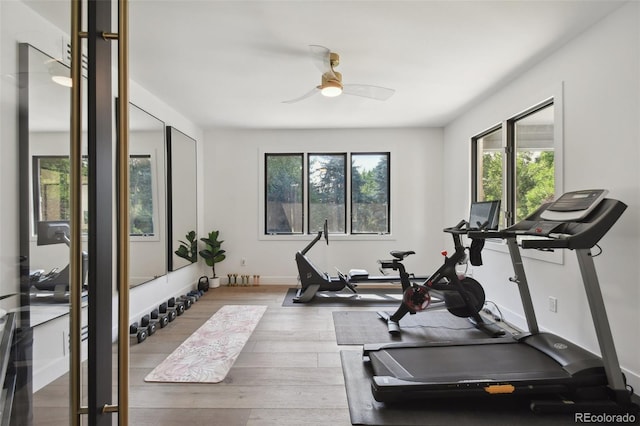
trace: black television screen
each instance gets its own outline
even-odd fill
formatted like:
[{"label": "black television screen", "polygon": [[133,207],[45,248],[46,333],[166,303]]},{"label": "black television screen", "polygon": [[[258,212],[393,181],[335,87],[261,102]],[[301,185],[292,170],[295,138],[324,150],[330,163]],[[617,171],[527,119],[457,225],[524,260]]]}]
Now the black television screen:
[{"label": "black television screen", "polygon": [[42,245],[58,244],[62,243],[69,244],[70,230],[68,221],[39,221],[37,228],[37,245],[41,246]]},{"label": "black television screen", "polygon": [[472,202],[470,210],[469,223],[469,229],[480,229],[485,223],[487,224],[483,229],[493,230],[497,230],[499,222],[500,200],[493,201]]}]

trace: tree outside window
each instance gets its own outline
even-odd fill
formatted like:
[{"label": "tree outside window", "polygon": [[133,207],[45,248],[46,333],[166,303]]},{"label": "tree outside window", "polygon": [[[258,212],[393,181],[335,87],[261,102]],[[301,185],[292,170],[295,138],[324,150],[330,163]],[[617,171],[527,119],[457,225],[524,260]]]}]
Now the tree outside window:
[{"label": "tree outside window", "polygon": [[265,224],[265,234],[286,234],[303,232],[303,211],[302,207],[303,193],[303,154],[265,154],[265,195],[266,199]]},{"label": "tree outside window", "polygon": [[381,154],[351,154],[351,195],[352,199],[351,222],[352,233],[388,233],[390,228],[389,211],[389,153]]},{"label": "tree outside window", "polygon": [[[323,229],[326,219],[329,232],[336,234],[388,234],[390,230],[390,153],[265,153],[265,235],[303,233],[303,218],[307,217],[306,232],[315,233]],[[350,191],[350,202],[347,203],[347,191]]]},{"label": "tree outside window", "polygon": [[[34,156],[33,167],[35,172],[34,181],[34,208],[34,223],[41,221],[68,221],[70,213],[70,196],[69,192],[70,184],[70,164],[69,157],[57,156]],[[137,155],[130,157],[130,235],[137,236],[152,236],[155,232],[154,216],[153,177],[152,159],[150,155]],[[83,234],[88,232],[88,161],[83,158],[81,171],[82,181],[82,203],[83,219],[81,227]]]},{"label": "tree outside window", "polygon": [[313,233],[323,229],[325,218],[328,223],[328,230],[332,233],[346,233],[346,207],[345,203],[346,185],[346,154],[309,154],[308,159],[309,214],[309,232]]}]

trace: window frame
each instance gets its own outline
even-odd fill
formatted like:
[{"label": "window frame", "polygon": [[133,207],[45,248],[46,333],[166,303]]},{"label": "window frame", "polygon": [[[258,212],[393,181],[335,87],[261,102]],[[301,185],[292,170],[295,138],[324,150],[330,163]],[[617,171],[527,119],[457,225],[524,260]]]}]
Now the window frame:
[{"label": "window frame", "polygon": [[[258,184],[262,189],[259,199],[259,210],[262,214],[259,218],[258,240],[291,240],[306,239],[317,232],[309,232],[309,183],[308,179],[309,155],[321,155],[344,154],[345,158],[345,233],[330,233],[332,238],[336,239],[367,240],[392,240],[392,214],[393,208],[391,200],[392,184],[391,164],[392,150],[368,151],[305,150],[301,151],[295,149],[289,150],[263,148],[259,150],[259,165],[260,169],[258,175],[262,181]],[[388,160],[387,166],[388,224],[388,233],[351,233],[351,216],[351,158],[352,154],[374,154],[386,155]],[[302,172],[303,182],[303,231],[299,233],[267,233],[267,157],[271,155],[292,155],[301,153],[303,157],[303,168]]]},{"label": "window frame", "polygon": [[[506,194],[506,178],[505,174],[507,169],[506,166],[505,143],[505,130],[503,127],[503,123],[498,123],[471,138],[471,202],[478,201],[478,159],[478,141],[498,131],[502,131],[502,168],[503,175],[502,186],[502,195]],[[504,205],[505,201],[501,199],[501,212],[505,222],[507,221],[507,216],[509,209]]]},{"label": "window frame", "polygon": [[[562,195],[564,188],[563,172],[564,158],[564,123],[563,118],[564,104],[563,95],[565,83],[561,82],[555,86],[546,90],[549,95],[540,102],[540,97],[529,102],[527,107],[518,110],[519,112],[512,114],[507,118],[478,133],[471,138],[470,160],[471,164],[470,170],[471,190],[470,198],[473,203],[477,198],[476,166],[477,148],[476,143],[477,139],[499,128],[503,129],[503,141],[502,146],[506,154],[508,137],[512,139],[514,135],[508,132],[513,132],[514,126],[508,126],[510,120],[515,121],[540,110],[553,103],[554,109],[553,115],[554,125],[553,133],[554,145],[554,174],[555,196]],[[536,250],[523,250],[521,256],[551,263],[564,264],[564,251],[543,252]],[[505,253],[509,253],[506,244],[503,240],[488,240],[486,248]],[[514,214],[513,205],[510,209],[504,199],[500,207],[506,218],[507,208],[509,214]],[[514,173],[508,190],[512,190],[515,180],[515,168],[510,166]],[[503,193],[508,194],[506,181],[504,184]],[[503,160],[506,171],[507,154]],[[510,196],[515,201],[515,192]],[[515,216],[509,220],[514,221]],[[515,152],[513,155],[515,160]]]},{"label": "window frame", "polygon": [[302,228],[301,232],[268,232],[268,221],[267,210],[268,202],[267,198],[268,182],[268,169],[267,164],[269,156],[280,157],[291,156],[289,157],[299,156],[301,164],[300,176],[301,186],[301,204],[305,206],[305,200],[307,196],[307,192],[305,188],[305,173],[306,169],[305,164],[305,152],[291,152],[265,152],[262,156],[262,160],[261,164],[263,168],[263,186],[262,196],[263,204],[261,209],[263,217],[262,223],[263,227],[262,235],[266,236],[287,235],[305,235],[305,215],[306,211],[303,206],[301,218]]},{"label": "window frame", "polygon": [[[349,194],[350,198],[349,217],[349,227],[351,235],[383,235],[391,233],[391,156],[391,152],[378,152],[372,151],[370,152],[351,152],[349,158]],[[353,227],[354,220],[353,209],[354,201],[354,194],[352,186],[353,178],[353,155],[357,156],[364,155],[377,155],[386,156],[387,167],[386,180],[387,207],[386,211],[387,223],[387,228],[386,232],[353,232],[354,226]]]},{"label": "window frame", "polygon": [[[132,226],[131,221],[135,219],[130,217],[129,232],[130,240],[137,241],[149,239],[155,240],[159,239],[159,224],[158,207],[157,205],[159,201],[157,194],[157,182],[156,159],[154,155],[150,154],[129,154],[129,169],[131,172],[131,159],[147,159],[149,163],[150,180],[151,206],[151,220],[153,228],[152,232],[148,233],[136,233],[132,232]],[[131,211],[131,201],[130,199],[129,204]],[[131,180],[129,184],[131,189]],[[131,194],[129,196],[131,199]]]},{"label": "window frame", "polygon": [[[478,141],[495,131],[502,130],[503,168],[503,193],[506,198],[500,201],[505,220],[504,226],[510,226],[515,223],[516,213],[516,162],[517,152],[515,143],[515,128],[517,122],[550,106],[554,105],[554,153],[562,150],[562,143],[558,139],[556,110],[558,107],[555,97],[550,97],[521,112],[510,117],[498,124],[494,125],[478,134],[471,137],[471,202],[478,201]],[[557,178],[561,174],[558,169],[562,169],[561,155],[556,155],[554,161],[554,187],[556,196],[561,192],[562,185]]]},{"label": "window frame", "polygon": [[[159,240],[161,231],[159,221],[159,206],[160,200],[158,192],[158,184],[157,157],[155,152],[143,154],[130,154],[130,160],[133,158],[149,158],[151,177],[152,215],[153,233],[145,234],[135,234],[130,231],[129,235],[131,241],[154,241]],[[31,157],[31,180],[32,202],[33,206],[32,210],[33,214],[31,218],[33,222],[32,231],[32,237],[37,237],[37,230],[38,222],[42,220],[40,208],[41,192],[41,174],[40,161],[43,159],[65,159],[69,161],[69,155],[49,154],[39,154]],[[83,154],[83,162],[89,157]],[[83,195],[83,203],[89,202]],[[86,238],[87,233],[83,230],[83,238]],[[87,212],[84,205],[83,206],[83,213]],[[57,219],[65,221],[69,219]]]},{"label": "window frame", "polygon": [[350,217],[347,200],[347,195],[350,191],[351,186],[349,177],[347,176],[347,172],[351,170],[349,165],[347,163],[350,157],[347,152],[307,152],[305,156],[306,173],[303,176],[307,178],[303,180],[303,184],[306,188],[307,197],[306,208],[306,234],[314,234],[318,232],[317,230],[311,230],[312,212],[311,214],[312,207],[311,194],[312,192],[310,183],[311,177],[311,156],[327,156],[342,157],[343,163],[342,174],[344,178],[342,195],[344,206],[344,211],[343,218],[344,228],[343,232],[331,232],[331,226],[329,226],[329,234],[341,234],[345,235],[349,233],[347,222],[347,218]]}]

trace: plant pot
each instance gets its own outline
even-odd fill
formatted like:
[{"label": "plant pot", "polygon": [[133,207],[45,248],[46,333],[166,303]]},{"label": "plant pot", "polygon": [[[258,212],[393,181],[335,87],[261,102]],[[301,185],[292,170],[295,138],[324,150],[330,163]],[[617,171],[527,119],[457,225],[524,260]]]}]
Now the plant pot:
[{"label": "plant pot", "polygon": [[220,278],[218,277],[212,277],[208,280],[210,280],[210,287],[212,288],[216,288],[220,286]]}]

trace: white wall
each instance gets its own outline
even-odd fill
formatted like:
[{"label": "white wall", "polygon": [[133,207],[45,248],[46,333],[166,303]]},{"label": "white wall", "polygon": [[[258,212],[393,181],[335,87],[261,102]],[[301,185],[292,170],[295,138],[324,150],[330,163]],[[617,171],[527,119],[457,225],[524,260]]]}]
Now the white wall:
[{"label": "white wall", "polygon": [[[632,1],[603,20],[457,119],[445,128],[444,168],[458,167],[460,174],[445,184],[445,217],[457,216],[467,208],[470,198],[470,137],[542,100],[563,82],[564,90],[564,186],[559,192],[589,188],[607,188],[610,192],[609,196],[624,201],[629,207],[620,220],[600,243],[604,253],[595,259],[620,361],[634,389],[640,389],[640,360],[638,356],[640,331],[640,292],[638,260],[640,256],[640,179],[638,169],[640,134],[639,122],[640,112],[640,4]],[[525,264],[540,325],[594,352],[599,352],[575,256],[566,252],[564,266],[525,258]],[[514,284],[507,282],[513,271],[507,254],[485,249],[483,267],[474,269],[474,274],[484,285],[489,298],[501,305],[508,318],[523,326],[521,307]],[[558,313],[547,311],[547,299],[550,295],[558,298]]]},{"label": "white wall", "polygon": [[[335,152],[390,151],[392,222],[392,234],[391,238],[358,239],[354,237],[331,237],[329,245],[317,244],[308,254],[318,268],[335,275],[335,266],[345,271],[351,268],[364,268],[377,275],[377,259],[389,257],[389,251],[395,249],[411,249],[418,253],[406,262],[408,271],[420,273],[430,272],[439,261],[439,253],[442,248],[440,234],[444,226],[441,206],[443,171],[440,160],[442,156],[442,131],[437,129],[353,129],[349,130],[301,130],[297,131],[257,130],[214,130],[206,132],[204,158],[206,170],[204,182],[206,215],[203,235],[211,230],[219,229],[228,255],[226,260],[216,266],[216,273],[223,278],[223,284],[227,282],[226,273],[261,275],[261,283],[297,284],[297,270],[294,260],[295,252],[305,247],[313,237],[308,235],[265,239],[260,233],[260,223],[264,217],[260,207],[260,198],[263,191],[260,172],[264,159],[261,152]],[[241,266],[241,258],[246,258],[246,266]]]}]

